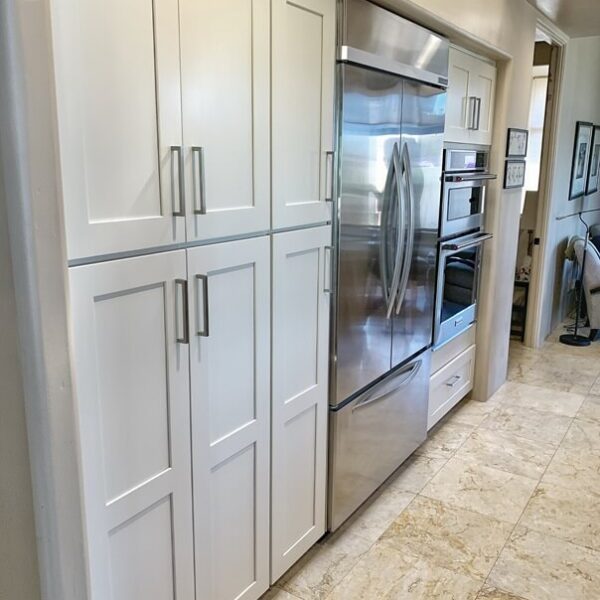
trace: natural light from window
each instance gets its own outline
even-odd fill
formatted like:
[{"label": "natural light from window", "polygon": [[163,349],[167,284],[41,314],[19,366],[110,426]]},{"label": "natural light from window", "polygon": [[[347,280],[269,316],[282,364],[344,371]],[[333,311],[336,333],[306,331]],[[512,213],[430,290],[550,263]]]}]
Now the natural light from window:
[{"label": "natural light from window", "polygon": [[527,163],[525,187],[527,191],[538,191],[540,175],[540,166],[545,115],[548,84],[548,78],[549,66],[537,66],[533,68],[533,79],[531,100],[529,122],[529,135]]}]

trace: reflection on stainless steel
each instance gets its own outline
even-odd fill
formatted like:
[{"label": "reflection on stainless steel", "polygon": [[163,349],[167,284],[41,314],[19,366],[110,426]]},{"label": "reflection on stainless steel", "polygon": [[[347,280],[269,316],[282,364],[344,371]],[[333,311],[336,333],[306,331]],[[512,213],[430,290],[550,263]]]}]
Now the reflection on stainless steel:
[{"label": "reflection on stainless steel", "polygon": [[[333,320],[331,386],[330,527],[335,529],[380,485],[426,437],[429,367],[429,348],[432,344],[441,186],[442,151],[446,95],[442,81],[447,74],[448,42],[364,0],[347,0],[342,43],[351,45],[351,54],[340,52],[343,61],[338,65],[340,104],[338,163],[338,197],[336,231],[337,279]],[[398,73],[421,80],[409,80]]]}]

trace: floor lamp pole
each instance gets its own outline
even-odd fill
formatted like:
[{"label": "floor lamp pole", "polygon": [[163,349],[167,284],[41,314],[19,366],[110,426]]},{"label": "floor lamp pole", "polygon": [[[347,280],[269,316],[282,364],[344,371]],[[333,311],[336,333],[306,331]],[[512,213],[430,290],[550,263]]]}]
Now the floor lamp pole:
[{"label": "floor lamp pole", "polygon": [[584,220],[580,211],[578,217],[584,225],[586,229],[580,277],[579,280],[579,287],[574,334],[565,334],[559,337],[561,343],[571,346],[583,347],[591,345],[591,340],[587,337],[579,335],[579,322],[583,300],[584,290],[584,277],[589,239],[590,227]]}]

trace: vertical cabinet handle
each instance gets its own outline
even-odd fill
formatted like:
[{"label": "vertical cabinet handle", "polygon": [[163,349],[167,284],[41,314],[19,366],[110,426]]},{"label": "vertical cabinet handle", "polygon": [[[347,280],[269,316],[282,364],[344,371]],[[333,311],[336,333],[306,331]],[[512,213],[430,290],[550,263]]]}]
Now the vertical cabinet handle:
[{"label": "vertical cabinet handle", "polygon": [[202,329],[198,329],[197,336],[204,337],[209,337],[209,316],[208,293],[208,275],[196,275],[196,280],[200,282],[202,286],[202,307],[203,325]]},{"label": "vertical cabinet handle", "polygon": [[207,211],[206,208],[205,185],[204,147],[196,146],[191,147],[192,153],[192,160],[194,163],[194,158],[197,157],[197,161],[196,165],[193,165],[194,181],[194,207],[193,212],[197,215],[205,215]]},{"label": "vertical cabinet handle", "polygon": [[333,202],[334,186],[334,152],[328,151],[326,154],[326,191],[325,202]]},{"label": "vertical cabinet handle", "polygon": [[474,96],[468,97],[468,123],[467,128],[470,130],[476,130],[477,102],[478,98]]},{"label": "vertical cabinet handle", "polygon": [[183,331],[182,336],[177,336],[176,339],[177,343],[189,344],[189,319],[188,286],[187,280],[183,279],[175,279],[176,286],[180,286],[181,292],[182,307],[183,327]]},{"label": "vertical cabinet handle", "polygon": [[[178,210],[173,209],[173,217],[185,217],[185,197],[184,192],[185,188],[184,171],[183,154],[181,146],[171,146],[171,165],[172,187],[172,197],[175,198],[175,188],[177,185]],[[177,176],[175,176],[175,169],[177,169]]]},{"label": "vertical cabinet handle", "polygon": [[481,107],[482,101],[478,96],[476,105],[477,107],[477,114],[476,125],[475,129],[479,131],[480,129],[481,111]]},{"label": "vertical cabinet handle", "polygon": [[323,291],[327,294],[333,294],[333,246],[324,246],[324,287]]}]

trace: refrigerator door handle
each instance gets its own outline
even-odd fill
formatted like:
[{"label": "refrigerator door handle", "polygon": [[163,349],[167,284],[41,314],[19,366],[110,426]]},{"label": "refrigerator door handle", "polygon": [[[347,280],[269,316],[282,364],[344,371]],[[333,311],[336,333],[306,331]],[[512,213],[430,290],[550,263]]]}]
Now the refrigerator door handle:
[{"label": "refrigerator door handle", "polygon": [[353,407],[352,412],[366,407],[382,400],[383,400],[407,385],[416,377],[422,365],[422,359],[414,363],[403,373],[400,380],[394,382],[394,386],[390,388],[386,385],[380,393],[376,386],[372,394],[367,396],[355,406]]},{"label": "refrigerator door handle", "polygon": [[405,204],[404,199],[402,183],[401,165],[399,152],[397,144],[395,144],[393,154],[393,167],[395,175],[397,192],[396,197],[398,216],[398,238],[395,252],[394,269],[391,286],[387,315],[387,319],[391,318],[401,280],[401,273],[403,262],[401,259],[401,252],[406,243],[405,234],[406,225],[404,208]]},{"label": "refrigerator door handle", "polygon": [[403,259],[402,274],[396,308],[396,315],[400,314],[407,291],[414,247],[415,228],[415,224],[414,220],[415,216],[414,198],[412,180],[412,170],[408,146],[405,142],[403,149],[402,156],[402,161],[404,176],[406,183],[406,204],[405,209],[407,213],[408,233],[405,251]]},{"label": "refrigerator door handle", "polygon": [[394,178],[394,162],[392,158],[382,196],[382,211],[381,228],[382,232],[380,239],[379,259],[382,283],[382,289],[386,305],[386,310],[389,309],[391,292],[389,279],[388,264],[388,250],[389,242],[388,229],[391,204],[390,199],[392,186]]}]

